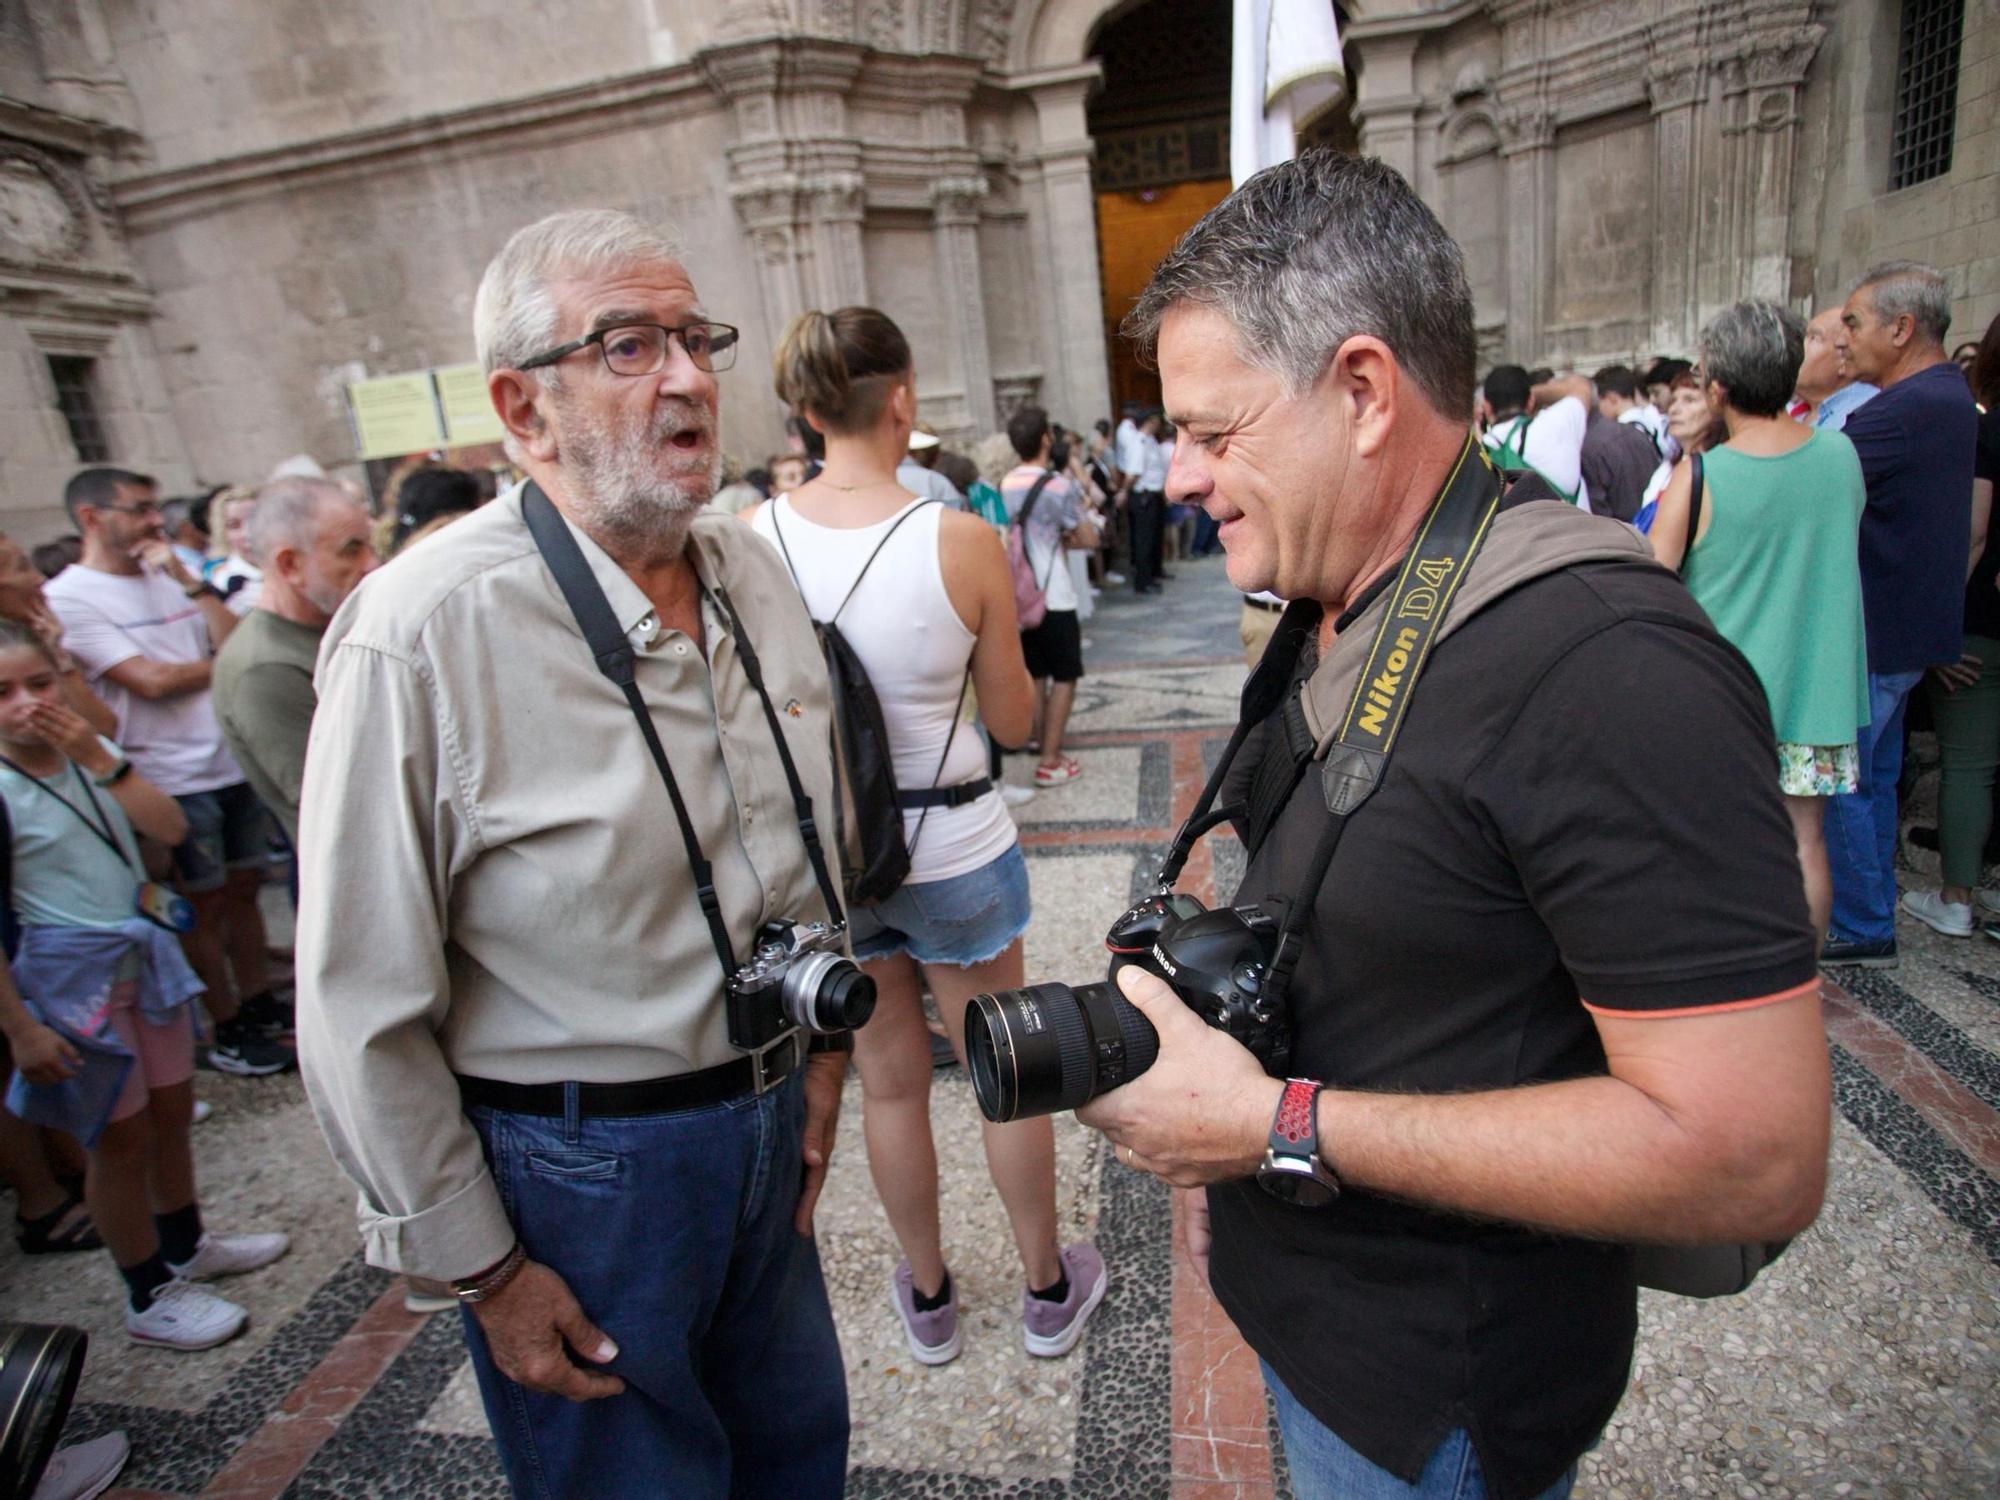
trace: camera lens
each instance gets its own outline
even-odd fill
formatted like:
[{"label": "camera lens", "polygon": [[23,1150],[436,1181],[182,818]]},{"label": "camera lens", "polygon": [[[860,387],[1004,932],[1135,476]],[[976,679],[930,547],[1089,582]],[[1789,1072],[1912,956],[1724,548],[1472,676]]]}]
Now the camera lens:
[{"label": "camera lens", "polygon": [[1107,982],[1073,988],[1059,983],[1049,983],[973,997],[966,1012],[966,1051],[980,1108],[989,1121],[1002,1122],[1072,1109],[1144,1072],[1157,1057],[1157,1035],[1149,1021]]},{"label": "camera lens", "polygon": [[785,1013],[793,1024],[818,1034],[856,1029],[870,1019],[876,1000],[876,984],[852,961],[832,952],[813,952],[796,959],[784,976],[782,996]]}]

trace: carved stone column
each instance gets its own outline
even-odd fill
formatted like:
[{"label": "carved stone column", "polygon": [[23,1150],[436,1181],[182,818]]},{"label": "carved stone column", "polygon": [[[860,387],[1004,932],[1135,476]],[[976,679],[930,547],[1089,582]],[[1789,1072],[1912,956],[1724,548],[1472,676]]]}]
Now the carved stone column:
[{"label": "carved stone column", "polygon": [[803,199],[810,220],[813,255],[813,280],[818,306],[828,309],[867,303],[868,295],[862,239],[864,216],[864,178],[859,170],[840,170],[821,173],[806,181]]},{"label": "carved stone column", "polygon": [[1358,90],[1353,113],[1359,131],[1362,154],[1378,157],[1415,185],[1417,176],[1417,115],[1425,101],[1416,83],[1415,58],[1424,36],[1414,34],[1373,37],[1366,43],[1365,67],[1358,72]]},{"label": "carved stone column", "polygon": [[1040,143],[1027,159],[1040,178],[1031,195],[1041,333],[1049,374],[1043,385],[1044,403],[1082,424],[1111,411],[1094,189],[1091,177],[1092,146],[1085,117],[1085,97],[1101,75],[1100,65],[1094,62],[1013,76],[1007,87],[1027,93],[1036,105]]},{"label": "carved stone column", "polygon": [[1723,130],[1728,146],[1728,200],[1732,209],[1730,248],[1735,295],[1787,300],[1791,294],[1790,219],[1799,122],[1798,97],[1808,69],[1826,32],[1823,25],[1812,24],[1768,30],[1739,42],[1717,59],[1724,110]]},{"label": "carved stone column", "polygon": [[1698,107],[1707,90],[1707,71],[1699,56],[1678,52],[1653,62],[1647,80],[1655,131],[1654,281],[1650,315],[1652,346],[1659,349],[1684,349],[1691,345],[1697,320],[1696,264],[1701,245],[1700,206],[1694,190],[1701,166],[1701,144],[1697,127]]},{"label": "carved stone column", "polygon": [[967,427],[982,435],[994,427],[994,397],[978,236],[980,209],[989,187],[982,176],[961,176],[938,179],[931,189],[934,240],[939,282],[964,393],[962,421],[954,422],[948,412],[940,417],[944,425]]},{"label": "carved stone column", "polygon": [[1544,100],[1534,99],[1501,111],[1502,155],[1506,183],[1507,311],[1507,346],[1517,362],[1532,363],[1542,352],[1552,308],[1555,256],[1554,108]]}]

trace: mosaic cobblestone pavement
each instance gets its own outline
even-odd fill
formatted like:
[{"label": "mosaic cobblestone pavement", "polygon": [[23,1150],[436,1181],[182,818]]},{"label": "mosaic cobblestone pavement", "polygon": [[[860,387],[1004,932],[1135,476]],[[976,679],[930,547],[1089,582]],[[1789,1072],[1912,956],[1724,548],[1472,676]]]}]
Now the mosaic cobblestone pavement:
[{"label": "mosaic cobblestone pavement", "polygon": [[[1905,921],[1902,967],[1882,974],[1839,970],[1827,1014],[1838,1101],[1832,1185],[1823,1218],[1746,1297],[1703,1304],[1647,1295],[1630,1394],[1578,1479],[1579,1496],[1992,1496],[2000,1483],[2000,943],[1939,938]],[[937,1074],[935,1103],[948,1253],[963,1291],[968,1350],[954,1366],[928,1370],[907,1359],[886,1299],[895,1252],[868,1183],[853,1095],[821,1217],[821,1242],[847,1359],[855,1422],[850,1495],[1259,1499],[1290,1494],[1253,1359],[1184,1263],[1168,1194],[1107,1160],[1096,1138],[1067,1121],[1058,1125],[1059,1200],[1067,1234],[1094,1234],[1112,1268],[1113,1288],[1080,1349],[1063,1361],[1030,1360],[1019,1346],[1017,1270],[981,1158],[969,1084],[956,1068]],[[201,1074],[198,1090],[216,1109],[196,1137],[210,1220],[223,1226],[288,1228],[297,1248],[280,1266],[230,1286],[253,1312],[252,1332],[224,1349],[192,1357],[130,1346],[118,1331],[116,1278],[105,1256],[29,1259],[0,1244],[0,1317],[82,1324],[95,1339],[71,1435],[123,1427],[135,1448],[117,1495],[240,1499],[504,1495],[453,1314],[421,1319],[402,1310],[400,1283],[358,1263],[347,1190],[318,1142],[296,1080],[250,1081]],[[1184,563],[1163,599],[1104,598],[1091,622],[1073,743],[1086,775],[1019,808],[1037,915],[1028,951],[1031,976],[1094,977],[1103,927],[1145,880],[1229,726],[1237,685],[1236,598],[1214,560]],[[1242,851],[1225,839],[1189,866],[1196,888],[1232,890]],[[1912,854],[1909,885],[1936,884],[1934,857]],[[1925,820],[1928,782],[1911,810]]]}]

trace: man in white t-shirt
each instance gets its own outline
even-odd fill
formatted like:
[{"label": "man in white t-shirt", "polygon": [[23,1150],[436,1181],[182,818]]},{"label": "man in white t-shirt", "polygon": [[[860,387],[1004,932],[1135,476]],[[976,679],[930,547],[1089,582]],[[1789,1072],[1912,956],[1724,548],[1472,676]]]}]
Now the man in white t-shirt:
[{"label": "man in white t-shirt", "polygon": [[1659,459],[1670,460],[1679,450],[1667,429],[1664,416],[1645,400],[1635,371],[1629,365],[1613,364],[1600,368],[1592,378],[1598,411],[1606,419],[1638,428],[1646,435]]},{"label": "man in white t-shirt", "polygon": [[[1073,577],[1062,556],[1064,538],[1082,523],[1080,494],[1071,480],[1049,469],[1053,435],[1046,412],[1038,406],[1020,407],[1008,421],[1008,438],[1022,461],[1003,478],[1000,489],[1009,516],[1018,520],[1026,509],[1027,519],[1022,524],[1027,559],[1043,589],[1048,611],[1040,625],[1022,631],[1023,652],[1035,686],[1040,760],[1034,773],[1037,788],[1062,785],[1082,773],[1080,763],[1062,755],[1063,736],[1083,668],[1078,601]],[[1027,509],[1030,494],[1034,496],[1033,509]]]},{"label": "man in white t-shirt", "polygon": [[1529,412],[1530,383],[1527,371],[1518,365],[1496,366],[1485,379],[1481,411],[1486,427],[1484,441],[1503,467],[1529,470],[1539,475],[1560,497],[1585,510],[1591,509],[1580,467],[1588,414],[1582,400],[1568,395],[1540,410]]},{"label": "man in white t-shirt", "polygon": [[155,480],[114,468],[89,468],[75,475],[66,487],[64,505],[83,542],[82,559],[46,584],[45,597],[64,627],[63,643],[118,720],[117,740],[140,772],[180,803],[190,822],[189,837],[172,851],[176,875],[196,914],[196,927],[182,939],[188,958],[206,988],[206,1004],[217,1024],[209,1058],[220,1070],[249,1075],[276,1073],[294,1065],[292,1050],[275,1039],[290,1027],[288,1008],[272,997],[267,980],[266,931],[256,902],[267,854],[265,814],[224,742],[210,698],[213,653],[238,623],[218,592],[188,571],[166,538]]}]

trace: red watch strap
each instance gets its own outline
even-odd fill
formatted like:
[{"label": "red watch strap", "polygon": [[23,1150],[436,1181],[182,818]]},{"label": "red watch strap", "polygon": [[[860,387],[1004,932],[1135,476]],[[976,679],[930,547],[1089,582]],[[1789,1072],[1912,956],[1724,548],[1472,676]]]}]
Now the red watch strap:
[{"label": "red watch strap", "polygon": [[1316,1099],[1323,1085],[1314,1080],[1290,1079],[1287,1083],[1275,1113],[1268,1144],[1272,1151],[1287,1155],[1313,1155],[1317,1136]]}]

